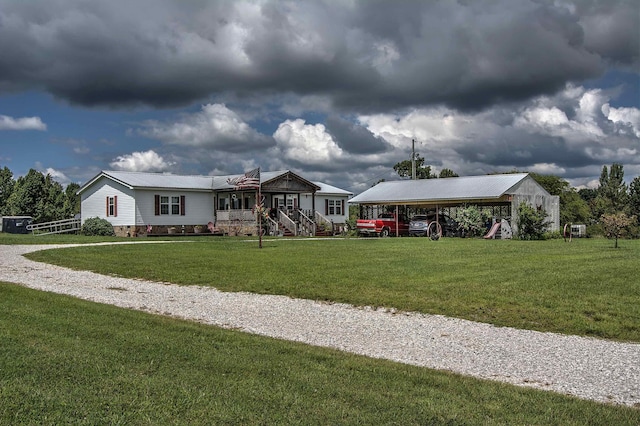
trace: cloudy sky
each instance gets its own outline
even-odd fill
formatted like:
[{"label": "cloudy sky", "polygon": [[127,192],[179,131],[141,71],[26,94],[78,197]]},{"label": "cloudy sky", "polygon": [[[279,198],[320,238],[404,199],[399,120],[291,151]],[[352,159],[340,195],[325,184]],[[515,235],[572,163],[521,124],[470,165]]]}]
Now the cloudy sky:
[{"label": "cloudy sky", "polygon": [[392,165],[410,157],[413,138],[417,151],[436,172],[447,167],[464,176],[516,170],[559,175],[577,187],[594,185],[604,164],[623,163],[627,180],[640,175],[640,4],[635,0],[435,0],[431,1],[327,0],[302,1],[182,0],[0,0],[0,167],[8,166],[18,177],[32,168],[49,173],[62,183],[83,183],[103,169],[198,174],[235,174],[260,166],[264,170],[288,170],[359,193],[381,179],[396,179]]}]

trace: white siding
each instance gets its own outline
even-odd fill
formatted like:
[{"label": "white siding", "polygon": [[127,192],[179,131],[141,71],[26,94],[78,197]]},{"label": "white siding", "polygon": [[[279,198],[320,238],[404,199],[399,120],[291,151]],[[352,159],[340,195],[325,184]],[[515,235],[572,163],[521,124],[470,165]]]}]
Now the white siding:
[{"label": "white siding", "polygon": [[531,177],[528,176],[509,192],[514,195],[512,203],[512,218],[511,225],[515,234],[518,230],[517,224],[518,220],[518,207],[520,203],[525,202],[535,208],[541,207],[547,212],[547,219],[550,223],[549,228],[550,231],[560,231],[559,208],[559,196],[552,196],[540,185]]},{"label": "white siding", "polygon": [[[316,194],[316,210],[334,223],[337,224],[343,224],[347,222],[348,216],[348,211],[349,207],[348,202],[348,197],[341,195],[320,195]],[[343,207],[342,214],[338,215],[335,214],[331,215],[326,209],[326,204],[327,200],[335,200],[340,202]]]},{"label": "white siding", "polygon": [[[142,190],[138,189],[135,193],[137,201],[135,215],[137,225],[205,225],[210,221],[214,221],[214,195],[210,192],[192,192],[181,190],[169,190],[165,189],[153,190]],[[185,196],[185,215],[155,215],[155,195],[172,197],[173,196]]]},{"label": "white siding", "polygon": [[[300,209],[305,210],[312,210],[313,208],[313,198],[312,194],[300,194]],[[321,211],[322,210],[318,210],[319,206],[318,201],[319,197],[320,196],[316,195],[316,208],[320,213]]]},{"label": "white siding", "polygon": [[[83,224],[89,218],[96,217],[106,219],[114,226],[124,226],[133,225],[135,220],[134,211],[135,206],[134,191],[124,186],[107,179],[102,178],[93,185],[81,193],[81,220]],[[113,197],[117,195],[117,216],[111,216],[107,217],[106,203],[107,197]]]}]

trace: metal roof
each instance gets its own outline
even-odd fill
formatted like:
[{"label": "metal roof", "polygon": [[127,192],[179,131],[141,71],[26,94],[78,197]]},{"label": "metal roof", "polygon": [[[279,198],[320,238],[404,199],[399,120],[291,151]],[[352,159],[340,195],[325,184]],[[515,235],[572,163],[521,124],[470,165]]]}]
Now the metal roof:
[{"label": "metal roof", "polygon": [[[242,176],[242,174],[238,174],[221,176],[203,176],[181,175],[141,172],[115,171],[103,171],[96,176],[81,187],[78,193],[82,192],[100,178],[104,176],[132,189],[137,188],[161,189],[159,188],[192,190],[199,191],[226,190],[233,189],[233,185],[227,183],[227,179]],[[352,195],[352,193],[321,182],[309,182],[321,188],[317,193],[348,195]],[[289,170],[278,171],[260,172],[260,182],[266,182],[288,173]]]},{"label": "metal roof", "polygon": [[413,204],[421,202],[429,203],[440,202],[461,202],[473,200],[483,200],[498,199],[502,196],[509,193],[509,190],[529,176],[526,172],[516,174],[504,174],[447,178],[412,180],[386,181],[380,183],[349,200],[350,203],[367,204]]},{"label": "metal roof", "polygon": [[117,171],[104,171],[97,177],[104,176],[110,177],[124,185],[133,188],[157,188],[180,189],[203,190],[212,190],[213,176],[195,176],[137,172]]},{"label": "metal roof", "polygon": [[320,187],[320,190],[316,191],[316,194],[320,194],[341,195],[345,195],[349,196],[354,194],[353,193],[333,186],[322,182],[315,181],[314,184]]}]

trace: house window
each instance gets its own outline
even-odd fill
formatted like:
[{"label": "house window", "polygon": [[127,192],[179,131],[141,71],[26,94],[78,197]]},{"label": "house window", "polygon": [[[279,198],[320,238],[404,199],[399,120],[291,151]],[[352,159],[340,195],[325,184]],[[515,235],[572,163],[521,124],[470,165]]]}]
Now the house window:
[{"label": "house window", "polygon": [[219,198],[219,205],[218,210],[228,210],[229,208],[229,199],[227,198]]},{"label": "house window", "polygon": [[342,215],[343,213],[342,200],[335,200],[329,199],[328,202],[328,209],[327,214],[332,215]]},{"label": "house window", "polygon": [[295,194],[287,194],[286,197],[286,209],[289,210],[293,210],[297,209],[297,195]]},{"label": "house window", "polygon": [[160,214],[163,215],[168,215],[169,213],[169,197],[167,196],[161,196],[160,199]]},{"label": "house window", "polygon": [[155,195],[155,215],[178,215],[185,216],[185,195],[177,196],[167,196]]},{"label": "house window", "polygon": [[107,217],[116,217],[117,215],[117,196],[111,196],[106,198],[106,213]]},{"label": "house window", "polygon": [[180,207],[180,197],[178,196],[174,196],[172,197],[171,198],[171,214],[174,215],[180,215],[181,210]]}]

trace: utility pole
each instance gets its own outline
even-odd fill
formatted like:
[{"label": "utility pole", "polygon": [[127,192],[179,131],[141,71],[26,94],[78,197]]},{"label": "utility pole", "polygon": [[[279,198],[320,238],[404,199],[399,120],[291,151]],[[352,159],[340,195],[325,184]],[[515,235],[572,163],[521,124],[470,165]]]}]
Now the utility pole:
[{"label": "utility pole", "polygon": [[416,173],[415,154],[415,141],[416,140],[412,139],[412,153],[411,157],[412,173],[412,180],[416,180]]}]

